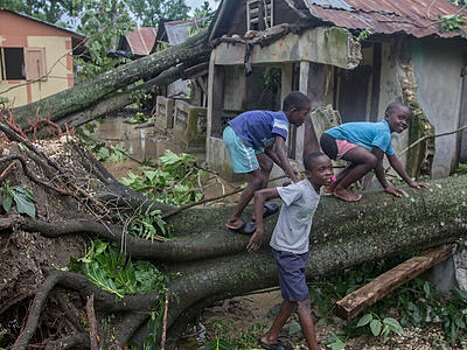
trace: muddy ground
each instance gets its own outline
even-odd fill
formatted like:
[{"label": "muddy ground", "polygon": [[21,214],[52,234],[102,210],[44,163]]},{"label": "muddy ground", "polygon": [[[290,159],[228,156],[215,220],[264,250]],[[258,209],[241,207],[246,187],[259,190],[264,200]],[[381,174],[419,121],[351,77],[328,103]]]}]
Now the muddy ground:
[{"label": "muddy ground", "polygon": [[[178,346],[178,350],[196,349],[202,341],[213,339],[217,337],[236,344],[241,348],[248,349],[260,349],[256,342],[258,338],[265,333],[272,322],[282,300],[279,290],[269,292],[238,297],[226,300],[206,309],[200,317],[199,322],[189,330],[188,330]],[[376,338],[371,335],[362,336],[347,340],[345,350],[442,350],[467,349],[467,344],[463,344],[453,347],[448,345],[445,334],[440,326],[434,324],[423,328],[412,327],[405,328],[403,336],[390,335],[385,344],[380,337]],[[326,346],[329,338],[334,334],[341,334],[345,322],[335,316],[330,323],[321,319],[316,322],[315,329],[319,346],[322,350],[331,348]],[[296,313],[288,321],[281,334],[280,341],[291,346],[296,350],[307,349],[306,343],[298,327],[298,319]],[[319,313],[315,311],[315,315]]]}]

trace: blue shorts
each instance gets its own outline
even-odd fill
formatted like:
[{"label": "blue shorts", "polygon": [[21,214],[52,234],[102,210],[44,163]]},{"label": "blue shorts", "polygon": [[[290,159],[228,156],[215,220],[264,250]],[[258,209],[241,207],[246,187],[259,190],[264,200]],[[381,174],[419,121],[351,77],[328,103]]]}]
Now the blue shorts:
[{"label": "blue shorts", "polygon": [[245,144],[230,126],[227,126],[223,133],[223,139],[228,151],[231,160],[233,171],[236,173],[248,173],[253,171],[259,168],[259,164],[257,159],[256,154],[263,153],[263,150],[255,149],[252,147]]},{"label": "blue shorts", "polygon": [[279,251],[272,248],[273,255],[278,271],[281,293],[284,300],[295,302],[309,300],[310,297],[308,288],[306,284],[305,272],[308,258],[308,252],[301,254],[297,254],[285,251]]}]

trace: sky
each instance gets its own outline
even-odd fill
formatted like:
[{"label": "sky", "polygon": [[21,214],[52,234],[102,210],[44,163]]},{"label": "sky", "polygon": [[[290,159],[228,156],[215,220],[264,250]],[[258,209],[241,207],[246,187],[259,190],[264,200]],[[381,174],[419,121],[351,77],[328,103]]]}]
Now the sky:
[{"label": "sky", "polygon": [[[199,7],[203,4],[204,0],[185,0],[185,3],[193,9],[197,7]],[[207,0],[210,4],[210,7],[214,10],[216,9],[220,2],[221,1]]]}]

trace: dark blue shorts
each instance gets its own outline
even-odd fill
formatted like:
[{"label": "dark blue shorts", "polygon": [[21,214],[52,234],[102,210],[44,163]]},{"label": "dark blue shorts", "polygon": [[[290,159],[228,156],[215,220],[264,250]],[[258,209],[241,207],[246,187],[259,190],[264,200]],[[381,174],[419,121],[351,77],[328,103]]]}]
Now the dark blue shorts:
[{"label": "dark blue shorts", "polygon": [[274,258],[278,271],[281,293],[284,300],[296,302],[297,301],[304,301],[309,299],[309,292],[306,283],[305,273],[308,257],[308,252],[301,254],[297,254],[285,251],[279,251],[272,249]]}]

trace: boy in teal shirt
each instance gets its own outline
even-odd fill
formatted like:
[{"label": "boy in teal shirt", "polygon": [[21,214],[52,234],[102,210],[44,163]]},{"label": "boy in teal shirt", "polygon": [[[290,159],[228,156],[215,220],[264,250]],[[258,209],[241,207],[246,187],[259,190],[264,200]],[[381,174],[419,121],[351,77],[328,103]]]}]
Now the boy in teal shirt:
[{"label": "boy in teal shirt", "polygon": [[408,128],[411,114],[409,108],[400,102],[395,101],[386,108],[384,119],[380,122],[358,122],[346,123],[330,129],[323,133],[320,140],[322,150],[332,159],[341,159],[351,162],[349,166],[336,176],[336,181],[326,188],[328,192],[332,192],[334,196],[345,201],[352,202],[359,201],[362,196],[349,190],[349,186],[373,169],[385,191],[398,197],[402,196],[403,191],[399,189],[386,180],[383,167],[383,160],[385,153],[390,164],[408,185],[415,188],[429,188],[429,183],[412,181],[401,163],[395,154],[391,142],[391,132],[401,133]]}]

